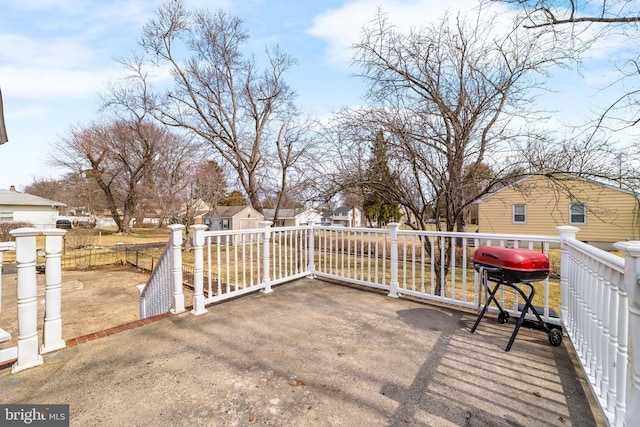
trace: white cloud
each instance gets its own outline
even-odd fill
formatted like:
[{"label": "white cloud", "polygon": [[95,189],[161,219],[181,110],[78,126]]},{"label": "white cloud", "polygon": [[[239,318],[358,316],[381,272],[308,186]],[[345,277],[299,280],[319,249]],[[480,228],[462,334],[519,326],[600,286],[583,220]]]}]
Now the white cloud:
[{"label": "white cloud", "polygon": [[48,39],[43,39],[31,38],[15,34],[0,34],[0,45],[5,47],[0,53],[0,58],[4,64],[15,68],[30,67],[54,68],[67,67],[69,68],[78,66],[80,64],[92,62],[96,60],[96,53],[83,43],[81,39],[62,38]]},{"label": "white cloud", "polygon": [[29,106],[31,107],[12,110],[7,111],[7,119],[13,119],[17,120],[26,119],[38,119],[46,117],[49,111],[47,108],[40,106]]},{"label": "white cloud", "polygon": [[26,68],[4,70],[0,69],[4,87],[10,90],[13,96],[23,96],[27,98],[48,98],[62,96],[66,98],[86,98],[95,97],[98,92],[103,89],[105,83],[114,75],[116,71],[102,70],[76,70],[59,68],[44,69],[40,68],[24,67]]},{"label": "white cloud", "polygon": [[120,67],[114,60],[117,54],[123,56],[136,47],[136,38],[140,31],[143,20],[147,19],[151,2],[131,2],[74,1],[23,0],[14,3],[14,9],[9,9],[7,16],[12,17],[13,24],[0,29],[0,77],[3,87],[14,96],[37,97],[62,97],[83,98],[93,97],[103,88],[103,84],[112,78]]},{"label": "white cloud", "polygon": [[8,47],[0,52],[0,74],[4,88],[11,88],[12,92],[29,97],[53,96],[62,95],[75,97],[95,93],[97,88],[105,81],[111,77],[117,65],[111,58],[103,58],[80,39],[60,38],[49,40],[30,38],[18,35],[0,34],[0,45]]},{"label": "white cloud", "polygon": [[8,2],[10,6],[17,7],[28,10],[39,10],[57,8],[57,9],[72,10],[70,9],[81,7],[83,3],[86,3],[86,1],[70,0],[9,0]]},{"label": "white cloud", "polygon": [[330,9],[317,16],[308,32],[313,36],[324,39],[328,42],[327,53],[330,62],[343,65],[349,63],[352,55],[351,46],[359,40],[362,30],[375,16],[379,9],[386,14],[390,22],[402,30],[423,26],[439,19],[446,13],[453,15],[461,11],[468,11],[479,6],[477,0],[458,0],[454,3],[440,0],[381,0],[374,2],[367,0],[354,0],[337,9]]}]

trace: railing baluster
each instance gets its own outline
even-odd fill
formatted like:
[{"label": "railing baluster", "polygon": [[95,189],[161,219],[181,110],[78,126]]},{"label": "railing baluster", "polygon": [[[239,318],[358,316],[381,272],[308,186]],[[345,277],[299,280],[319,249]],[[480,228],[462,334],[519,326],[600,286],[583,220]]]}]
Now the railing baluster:
[{"label": "railing baluster", "polygon": [[450,238],[451,242],[451,249],[450,258],[451,256],[450,264],[450,268],[449,270],[451,279],[450,281],[451,283],[450,298],[455,300],[456,296],[455,288],[456,284],[456,238]]},{"label": "railing baluster", "polygon": [[411,282],[411,287],[412,291],[416,292],[416,236],[414,235],[412,236],[411,237],[411,251],[412,255],[411,260],[411,267],[412,265],[411,272],[412,277]]},{"label": "railing baluster", "polygon": [[[315,247],[314,249],[315,243],[315,239],[314,224],[311,220],[308,225],[309,225],[308,238],[308,246],[307,267],[310,278],[315,278]],[[320,252],[321,247],[317,248]],[[320,246],[320,238],[318,242]]]},{"label": "railing baluster", "polygon": [[[403,255],[402,258],[402,269],[403,275],[402,282],[399,287],[405,289],[407,289],[407,272],[408,268],[407,263],[407,235],[403,235],[402,240]],[[400,242],[400,238],[398,238],[399,243]]]},{"label": "railing baluster", "polygon": [[260,223],[263,230],[263,240],[264,238],[263,247],[263,272],[262,285],[264,286],[262,290],[263,293],[268,293],[272,292],[271,286],[271,282],[269,266],[270,250],[269,246],[271,235],[271,222],[267,221],[264,221]]},{"label": "railing baluster", "polygon": [[445,281],[446,277],[445,266],[445,249],[446,247],[445,242],[445,238],[443,235],[440,240],[440,295],[438,296],[445,297]]},{"label": "railing baluster", "polygon": [[217,262],[217,295],[221,295],[222,293],[222,276],[221,261],[222,241],[222,236],[216,236]]},{"label": "railing baluster", "polygon": [[348,231],[346,231],[345,234],[347,238],[347,254],[346,259],[347,257],[346,264],[347,262],[346,273],[346,277],[351,278],[351,233]]},{"label": "railing baluster", "polygon": [[430,242],[430,264],[431,268],[430,271],[431,275],[430,292],[429,292],[432,296],[435,292],[435,282],[436,278],[435,273],[435,237],[433,236],[429,236]]},{"label": "railing baluster", "polygon": [[375,242],[375,278],[374,283],[379,285],[380,284],[379,273],[379,243],[380,235],[376,235]]},{"label": "railing baluster", "polygon": [[[388,296],[395,298],[398,298],[398,289],[399,285],[398,280],[398,235],[399,223],[388,223],[388,227],[390,236],[390,255],[391,259],[390,266],[390,272],[391,276],[390,279]],[[383,253],[383,265],[386,258]],[[386,244],[385,246],[382,248],[386,248]]]},{"label": "railing baluster", "polygon": [[247,274],[246,245],[246,241],[247,233],[242,233],[241,238],[241,259],[242,269],[241,274],[242,278],[241,282],[242,284],[241,288],[243,289],[247,288]]},{"label": "railing baluster", "polygon": [[207,246],[207,297],[210,298],[213,296],[212,281],[212,263],[211,254],[212,248],[211,241],[211,237],[207,236],[205,241]]},{"label": "railing baluster", "polygon": [[41,353],[46,353],[66,347],[66,343],[62,338],[62,314],[61,310],[62,296],[62,281],[61,258],[63,247],[63,237],[66,233],[66,230],[56,229],[47,229],[42,232],[45,236],[45,251],[46,255],[45,268],[45,317],[43,331],[43,343],[41,347]]},{"label": "railing baluster", "polygon": [[426,251],[424,241],[425,237],[423,236],[419,236],[420,251],[421,267],[420,293],[425,293],[425,255]]},{"label": "railing baluster", "polygon": [[468,245],[467,238],[462,237],[462,241],[463,245],[462,246],[462,292],[463,295],[462,300],[464,302],[468,302],[467,293],[467,248],[468,250],[467,243]]},{"label": "railing baluster", "polygon": [[[630,375],[626,378],[624,386],[628,393],[621,397],[621,405],[616,407],[616,416],[623,417],[628,427],[640,419],[640,241],[634,242],[623,242],[615,244],[614,247],[625,255],[625,272],[622,287],[626,307],[621,307],[621,313],[626,313],[626,324],[621,325],[629,342],[621,342],[621,345],[628,344],[627,350],[630,364]],[[627,406],[622,409],[623,404]],[[628,404],[626,399],[628,396]]]},{"label": "railing baluster", "polygon": [[602,359],[601,363],[602,369],[602,380],[600,388],[605,397],[603,399],[605,403],[604,408],[611,411],[613,407],[609,394],[611,392],[610,383],[610,365],[612,365],[612,361],[611,357],[612,353],[610,343],[611,330],[610,326],[611,316],[609,312],[611,308],[611,286],[610,275],[606,269],[603,272],[603,288],[602,299],[600,305],[600,310],[602,317],[602,334],[601,338],[602,354]]}]

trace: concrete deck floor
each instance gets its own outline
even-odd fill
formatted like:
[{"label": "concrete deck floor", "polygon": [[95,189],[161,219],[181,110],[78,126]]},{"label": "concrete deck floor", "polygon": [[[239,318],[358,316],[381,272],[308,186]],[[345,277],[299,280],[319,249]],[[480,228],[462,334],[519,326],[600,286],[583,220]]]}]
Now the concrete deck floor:
[{"label": "concrete deck floor", "polygon": [[551,347],[544,331],[522,328],[510,352],[503,352],[514,324],[499,325],[495,319],[485,317],[474,334],[469,332],[476,315],[317,280],[305,279],[274,288],[271,294],[258,294],[208,307],[209,313],[196,317],[188,312],[46,355],[44,365],[11,375],[11,369],[0,370],[0,403],[69,404],[71,426],[404,426],[600,426],[605,424],[566,338],[560,347]]}]

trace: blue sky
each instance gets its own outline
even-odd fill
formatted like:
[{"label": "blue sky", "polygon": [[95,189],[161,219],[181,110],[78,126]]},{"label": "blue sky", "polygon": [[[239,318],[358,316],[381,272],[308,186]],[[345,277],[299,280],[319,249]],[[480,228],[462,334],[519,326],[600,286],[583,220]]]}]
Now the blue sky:
[{"label": "blue sky", "polygon": [[[122,71],[115,59],[125,57],[136,49],[142,26],[154,13],[161,0],[3,0],[0,16],[0,78],[9,143],[0,146],[0,189],[15,185],[19,190],[37,178],[57,177],[61,172],[48,166],[47,159],[56,154],[51,147],[73,126],[83,126],[98,117],[98,93],[104,90],[106,83],[117,78]],[[442,15],[447,7],[442,0],[239,0],[191,0],[186,3],[193,7],[222,8],[244,20],[245,28],[250,34],[250,47],[259,57],[266,46],[278,45],[300,62],[286,79],[298,94],[298,103],[307,114],[326,115],[343,107],[359,105],[364,88],[360,81],[352,77],[354,70],[350,68],[350,45],[357,41],[362,26],[374,16],[378,7],[389,14],[390,20],[401,27],[418,26]],[[556,127],[562,122],[576,123],[588,113],[589,105],[603,105],[607,102],[594,88],[606,78],[606,70],[597,67],[596,57],[582,77],[572,71],[558,72],[550,85],[560,90],[541,101],[560,109],[549,126]],[[463,10],[477,5],[476,0],[456,0],[455,7]]]}]

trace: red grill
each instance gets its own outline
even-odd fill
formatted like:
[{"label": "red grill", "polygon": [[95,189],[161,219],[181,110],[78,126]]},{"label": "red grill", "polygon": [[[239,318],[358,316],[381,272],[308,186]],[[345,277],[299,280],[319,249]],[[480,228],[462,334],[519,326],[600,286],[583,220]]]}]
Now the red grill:
[{"label": "red grill", "polygon": [[[549,335],[549,342],[555,346],[561,345],[562,337],[562,330],[545,323],[532,303],[535,293],[535,289],[531,282],[541,281],[547,278],[550,270],[548,257],[540,252],[523,249],[512,249],[500,247],[483,246],[476,249],[473,258],[474,268],[481,273],[480,278],[488,291],[487,301],[471,330],[473,334],[492,301],[499,308],[498,320],[501,324],[509,321],[509,313],[504,310],[495,296],[498,289],[502,286],[510,287],[522,297],[525,302],[505,351],[509,351],[523,322],[528,311],[532,312],[541,326]],[[489,287],[489,281],[494,281],[495,285],[491,290]],[[522,290],[521,286],[528,288],[528,294]]]},{"label": "red grill", "polygon": [[542,253],[537,251],[522,249],[512,249],[500,247],[482,246],[475,250],[473,258],[474,266],[478,271],[481,267],[487,270],[490,279],[507,282],[532,282],[544,280],[548,275],[550,270],[548,257]]}]

